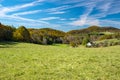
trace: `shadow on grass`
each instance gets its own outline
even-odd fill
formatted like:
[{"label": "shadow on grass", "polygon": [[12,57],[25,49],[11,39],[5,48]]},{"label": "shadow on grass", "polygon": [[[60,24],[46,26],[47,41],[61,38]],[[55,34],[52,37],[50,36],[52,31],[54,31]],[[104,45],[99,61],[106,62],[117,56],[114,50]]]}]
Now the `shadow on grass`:
[{"label": "shadow on grass", "polygon": [[52,46],[60,46],[60,44],[52,44]]},{"label": "shadow on grass", "polygon": [[0,43],[0,48],[9,48],[19,43],[17,42],[13,42],[7,41],[3,41],[1,42]]},{"label": "shadow on grass", "polygon": [[66,44],[53,44],[52,46],[60,47],[64,48],[65,47],[70,47],[70,45]]}]

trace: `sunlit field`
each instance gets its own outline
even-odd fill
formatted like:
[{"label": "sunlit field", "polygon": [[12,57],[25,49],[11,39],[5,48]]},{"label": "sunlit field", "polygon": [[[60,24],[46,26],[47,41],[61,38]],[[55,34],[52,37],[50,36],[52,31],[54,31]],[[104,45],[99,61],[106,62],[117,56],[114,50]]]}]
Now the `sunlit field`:
[{"label": "sunlit field", "polygon": [[60,44],[62,45],[57,44],[53,45],[46,45],[48,46],[42,45],[26,43],[8,42],[2,42],[4,43],[0,43],[0,80],[120,80],[120,46],[105,47],[95,48],[86,48],[82,46],[76,47],[78,48],[73,48],[68,45]]}]

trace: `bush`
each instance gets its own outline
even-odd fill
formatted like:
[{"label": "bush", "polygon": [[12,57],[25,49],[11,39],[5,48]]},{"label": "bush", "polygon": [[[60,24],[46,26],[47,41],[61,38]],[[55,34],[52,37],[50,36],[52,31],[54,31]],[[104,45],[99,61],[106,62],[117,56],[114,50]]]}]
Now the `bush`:
[{"label": "bush", "polygon": [[93,47],[97,48],[98,46],[99,48],[99,44],[96,43],[96,45],[95,43]]},{"label": "bush", "polygon": [[104,47],[108,47],[108,41],[104,41],[103,46]]},{"label": "bush", "polygon": [[112,46],[112,43],[114,42],[109,42],[108,46]]},{"label": "bush", "polygon": [[104,35],[99,38],[99,40],[111,39],[112,39],[113,35],[109,34],[111,35]]},{"label": "bush", "polygon": [[113,41],[112,46],[118,45],[118,42],[114,42]]},{"label": "bush", "polygon": [[87,37],[85,37],[82,42],[82,45],[86,45],[89,41],[89,38]]},{"label": "bush", "polygon": [[103,46],[101,47],[108,47],[108,43],[103,43]]},{"label": "bush", "polygon": [[78,47],[78,44],[74,42],[70,42],[70,46],[74,47]]},{"label": "bush", "polygon": [[52,38],[46,37],[44,37],[42,43],[44,45],[49,45],[53,44]]}]

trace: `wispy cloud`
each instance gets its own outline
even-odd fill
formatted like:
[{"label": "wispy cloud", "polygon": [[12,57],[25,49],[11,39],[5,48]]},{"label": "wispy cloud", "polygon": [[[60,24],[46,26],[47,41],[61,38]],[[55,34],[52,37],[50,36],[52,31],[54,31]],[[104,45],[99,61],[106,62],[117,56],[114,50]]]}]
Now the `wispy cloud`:
[{"label": "wispy cloud", "polygon": [[17,16],[20,15],[24,15],[33,14],[43,11],[41,10],[35,10],[33,11],[29,11],[17,13],[13,14],[13,15]]},{"label": "wispy cloud", "polygon": [[[115,19],[112,20],[108,19],[107,21],[107,17],[112,16],[110,15],[120,14],[120,0],[33,0],[25,1],[26,0],[22,1],[25,2],[20,5],[12,6],[3,6],[0,2],[0,20],[3,19],[3,20],[6,19],[6,21],[9,20],[14,21],[13,24],[16,20],[16,24],[22,24],[34,26],[54,26],[59,26],[63,27],[63,24],[65,27],[68,22],[68,26],[78,26],[80,27],[86,25],[116,25],[114,24],[120,25],[118,21]],[[31,18],[32,19],[26,18],[30,16],[29,14],[35,14],[35,18],[36,16],[38,19],[34,20],[31,15]],[[47,4],[51,4],[50,7],[45,5]],[[55,22],[53,25],[52,22]],[[39,16],[43,18],[39,18]],[[25,3],[28,2],[29,2],[31,3]],[[24,16],[24,17],[22,16],[23,14]],[[58,25],[55,24],[58,23]],[[34,1],[32,2],[29,1]],[[29,23],[31,24],[26,24]],[[79,10],[80,8],[80,12]],[[84,10],[81,10],[82,9]],[[30,11],[27,11],[28,10]],[[79,11],[76,11],[77,10]],[[38,14],[39,12],[39,15]],[[60,23],[62,24],[59,24]]]},{"label": "wispy cloud", "polygon": [[69,1],[71,0],[65,0],[61,3],[64,4],[69,4],[80,3],[84,1],[86,0],[76,0],[72,1],[74,0]]},{"label": "wispy cloud", "polygon": [[[67,0],[63,1],[60,1],[61,5],[63,2],[64,5],[58,7],[47,9],[46,12],[48,12],[50,14],[62,14],[68,12],[65,10],[69,10],[73,8],[82,7],[92,7],[89,5],[94,5],[94,3],[98,2],[96,1],[91,0],[89,1],[77,0],[72,2]],[[68,1],[70,3],[75,3],[77,4],[71,4],[73,5],[66,3]],[[58,0],[54,0],[54,2],[56,1]],[[77,3],[79,2],[80,2],[82,3]],[[91,2],[90,3],[90,1],[91,1]]]},{"label": "wispy cloud", "polygon": [[67,12],[64,11],[58,11],[54,12],[50,12],[49,14],[63,14]]},{"label": "wispy cloud", "polygon": [[47,9],[46,11],[51,13],[52,12],[59,12],[70,8],[72,6],[68,5],[64,5],[62,6],[61,6],[53,8]]},{"label": "wispy cloud", "polygon": [[[88,16],[90,15],[90,14],[93,10],[96,5],[94,3],[91,7],[89,4],[86,8],[87,8],[83,15],[80,16],[80,18],[74,21],[69,23],[69,24],[74,26],[78,26],[91,25],[95,24],[98,25],[99,23],[99,21],[98,20]],[[88,8],[88,6],[89,6],[89,7]]]},{"label": "wispy cloud", "polygon": [[119,28],[120,24],[120,22],[118,21],[109,20],[105,19],[106,20],[101,20],[99,21],[102,26],[114,26]]},{"label": "wispy cloud", "polygon": [[118,0],[105,0],[100,2],[98,2],[100,3],[96,5],[98,6],[94,9],[96,9],[100,12],[99,13],[92,15],[89,16],[97,18],[103,18],[109,15],[117,14],[120,13],[120,1]]},{"label": "wispy cloud", "polygon": [[90,25],[88,26],[93,25],[100,25],[99,20],[97,19],[92,18],[84,16],[83,17],[68,24],[75,26],[79,26]]},{"label": "wispy cloud", "polygon": [[[109,15],[116,14],[116,13],[120,13],[120,4],[117,3],[120,3],[120,1],[117,1],[117,2],[113,0],[96,0],[96,2],[92,2],[93,6],[91,5],[89,5],[85,6],[87,5],[83,5],[87,8],[83,15],[80,15],[80,19],[79,17],[78,19],[73,21],[68,24],[76,26],[92,25],[106,25],[104,24],[109,25],[116,25],[114,24],[120,25],[120,23],[116,21],[108,20],[106,20],[102,19],[102,20],[99,18],[103,18]],[[91,14],[95,9],[99,11],[99,13],[93,14],[91,16]],[[87,1],[82,1],[85,2]],[[81,2],[80,4],[82,4]]]},{"label": "wispy cloud", "polygon": [[9,15],[6,13],[22,10],[20,9],[31,7],[38,5],[38,3],[45,1],[43,0],[39,0],[29,3],[27,3],[22,5],[18,5],[9,7],[3,7],[2,4],[0,8],[1,10],[0,14],[1,12],[0,17],[4,19],[5,18],[9,18],[17,20],[24,20],[29,21],[33,21],[35,20],[24,18],[17,15],[33,14],[38,12],[41,10],[37,10],[25,12],[16,13]]},{"label": "wispy cloud", "polygon": [[[0,8],[1,9],[0,16],[1,19],[0,20],[3,19],[1,20],[5,20],[5,22],[9,20],[9,23],[14,23],[16,25],[21,25],[30,26],[28,27],[33,26],[39,27],[37,26],[42,27],[44,27],[42,26],[48,27],[52,25],[53,27],[57,26],[56,27],[60,25],[52,24],[51,24],[47,22],[41,20],[37,20],[21,17],[19,16],[22,15],[32,14],[42,11],[40,10],[29,11],[23,12],[15,13],[17,11],[21,11],[21,9],[24,9],[32,7],[39,5],[38,3],[40,3],[46,0],[35,0],[37,1],[33,1],[33,2],[21,5],[18,5],[9,7],[5,7],[1,5]],[[12,14],[9,15],[7,14],[11,12],[15,12]],[[31,24],[28,24],[29,23]]]},{"label": "wispy cloud", "polygon": [[39,19],[45,21],[50,20],[61,19],[58,17],[49,17],[45,18],[43,18]]},{"label": "wispy cloud", "polygon": [[111,8],[108,12],[108,15],[120,13],[120,1],[118,0],[117,0],[113,2],[112,1]]},{"label": "wispy cloud", "polygon": [[11,12],[17,11],[21,9],[34,6],[39,5],[37,4],[43,1],[45,0],[39,0],[29,3],[21,5],[14,6],[10,7],[2,7],[1,12],[1,13],[5,14]]}]

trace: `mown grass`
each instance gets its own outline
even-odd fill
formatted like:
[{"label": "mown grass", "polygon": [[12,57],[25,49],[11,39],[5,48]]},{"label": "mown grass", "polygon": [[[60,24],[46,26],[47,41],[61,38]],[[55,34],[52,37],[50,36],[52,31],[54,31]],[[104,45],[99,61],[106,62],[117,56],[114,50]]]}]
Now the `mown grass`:
[{"label": "mown grass", "polygon": [[33,44],[25,43],[17,43],[11,42],[15,44],[1,43],[0,44],[1,45],[6,47],[0,47],[0,80],[120,80],[120,46],[116,46],[101,48],[86,48],[82,46],[81,46],[77,48],[72,48],[67,45],[58,45],[60,44],[46,46],[42,45]]}]

